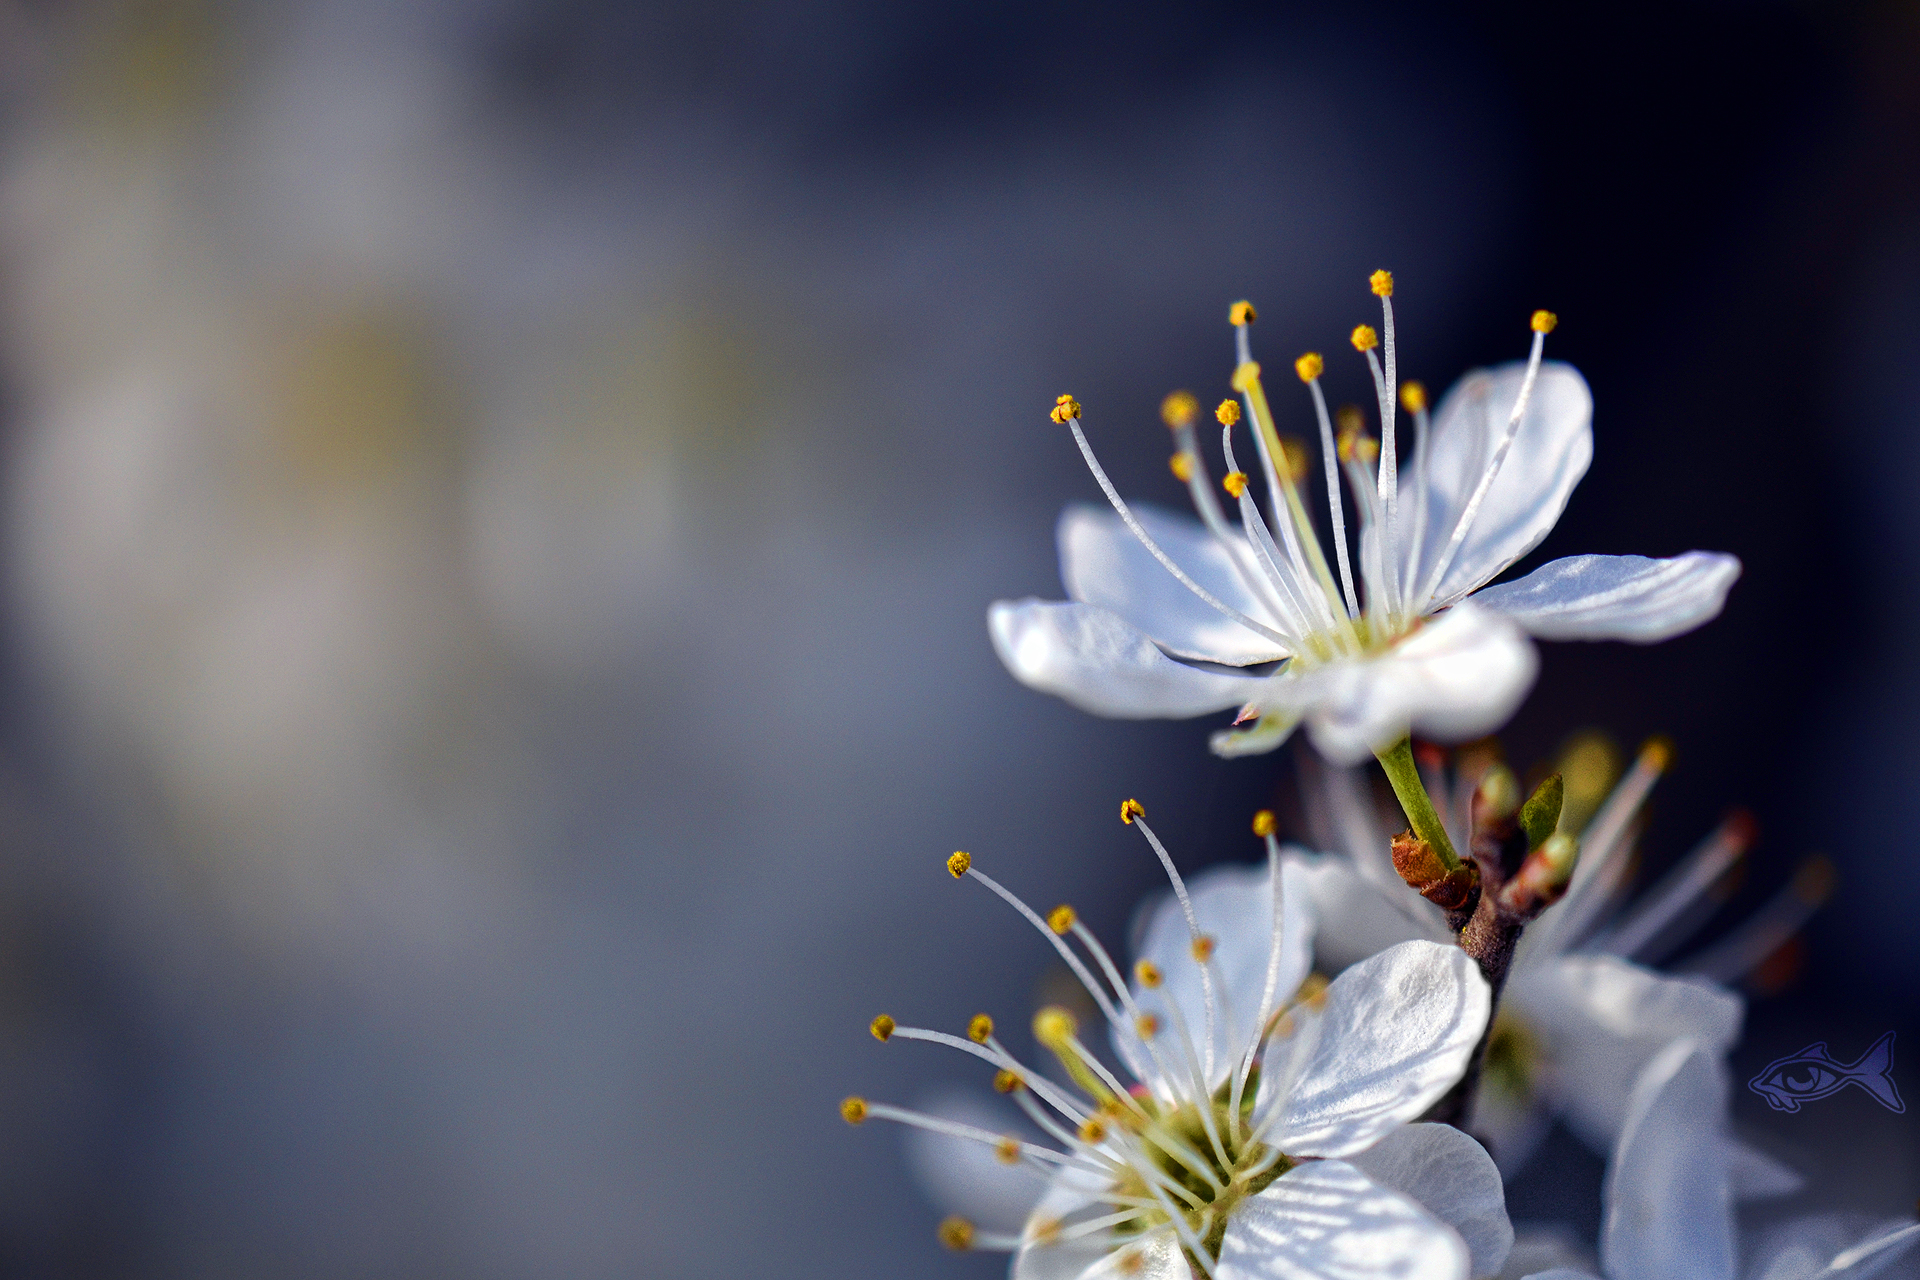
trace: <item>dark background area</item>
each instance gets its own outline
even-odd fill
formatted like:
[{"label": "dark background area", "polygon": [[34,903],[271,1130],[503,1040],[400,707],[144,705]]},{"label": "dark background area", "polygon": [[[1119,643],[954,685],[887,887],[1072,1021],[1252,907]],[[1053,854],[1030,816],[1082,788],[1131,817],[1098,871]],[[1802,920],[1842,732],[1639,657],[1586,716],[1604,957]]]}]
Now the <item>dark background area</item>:
[{"label": "dark background area", "polygon": [[[1816,1039],[1846,1060],[1888,1028],[1920,1046],[1912,841],[1920,414],[1920,9],[1897,4],[948,6],[517,4],[19,5],[0,12],[6,121],[0,169],[0,551],[0,1268],[10,1275],[993,1275],[1001,1261],[943,1254],[894,1135],[838,1122],[845,1091],[910,1103],[944,1081],[983,1085],[965,1065],[866,1037],[873,1011],[945,1028],[983,1007],[1018,1026],[1048,957],[1019,923],[938,869],[958,846],[1035,900],[1067,899],[1111,942],[1158,873],[1111,813],[1138,794],[1186,868],[1253,855],[1246,815],[1292,802],[1288,755],[1223,764],[1204,754],[1209,724],[1098,723],[1014,684],[992,657],[981,618],[991,598],[1059,594],[1050,534],[1060,504],[1098,494],[1045,407],[1072,390],[1122,491],[1176,505],[1154,407],[1176,385],[1219,394],[1231,367],[1228,301],[1253,298],[1265,358],[1326,349],[1336,396],[1365,400],[1364,370],[1333,355],[1371,308],[1366,273],[1394,269],[1403,371],[1438,391],[1466,368],[1521,356],[1535,306],[1562,317],[1548,347],[1594,387],[1596,460],[1537,561],[1580,552],[1734,551],[1746,569],[1721,620],[1663,646],[1544,645],[1540,686],[1502,738],[1524,765],[1582,726],[1678,742],[1643,847],[1650,877],[1739,803],[1763,835],[1706,941],[1765,899],[1815,850],[1840,871],[1790,986],[1752,1005],[1735,1078]],[[1914,1123],[1853,1092],[1784,1117],[1737,1090],[1742,1134],[1813,1176],[1799,1207],[1906,1213],[1920,1192]],[[1513,1216],[1596,1228],[1600,1164],[1561,1134],[1513,1191]]]}]

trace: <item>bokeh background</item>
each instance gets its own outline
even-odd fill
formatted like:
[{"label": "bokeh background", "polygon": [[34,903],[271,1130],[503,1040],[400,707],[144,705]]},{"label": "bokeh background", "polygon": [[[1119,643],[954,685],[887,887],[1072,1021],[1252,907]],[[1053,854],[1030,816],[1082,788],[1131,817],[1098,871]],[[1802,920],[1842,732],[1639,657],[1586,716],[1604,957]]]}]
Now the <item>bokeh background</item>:
[{"label": "bokeh background", "polygon": [[[1920,701],[1920,13],[1909,3],[983,5],[132,0],[0,7],[0,1273],[23,1276],[993,1276],[999,1260],[941,1253],[898,1134],[839,1122],[846,1091],[911,1103],[981,1074],[930,1049],[871,1041],[871,1013],[946,1027],[985,1007],[1016,1028],[1049,977],[1039,940],[940,869],[954,847],[1117,940],[1156,870],[1113,813],[1137,794],[1188,869],[1256,854],[1245,821],[1263,803],[1297,814],[1289,756],[1221,764],[1203,751],[1208,724],[1098,723],[1014,684],[989,651],[982,614],[994,597],[1058,593],[1050,530],[1061,503],[1098,494],[1046,407],[1075,392],[1124,491],[1175,503],[1155,405],[1174,386],[1220,394],[1231,363],[1227,302],[1255,299],[1261,353],[1329,350],[1372,309],[1365,274],[1394,269],[1405,372],[1433,384],[1523,352],[1533,307],[1561,314],[1551,351],[1582,368],[1597,395],[1595,465],[1539,555],[1731,549],[1747,568],[1720,622],[1663,647],[1547,646],[1541,686],[1505,737],[1521,766],[1585,725],[1679,742],[1644,845],[1650,875],[1740,802],[1764,833],[1708,940],[1824,850],[1839,888],[1751,1016],[1736,1075],[1819,1038],[1844,1058],[1895,1028],[1901,1087],[1920,1099],[1920,878],[1914,828]],[[1920,1113],[1893,1117],[1857,1090],[1784,1117],[1741,1094],[1742,1133],[1815,1177],[1797,1206],[1908,1212],[1920,1190]],[[1515,1216],[1595,1230],[1600,1163],[1561,1135],[1515,1190]],[[1334,360],[1334,392],[1364,399],[1360,363]]]}]

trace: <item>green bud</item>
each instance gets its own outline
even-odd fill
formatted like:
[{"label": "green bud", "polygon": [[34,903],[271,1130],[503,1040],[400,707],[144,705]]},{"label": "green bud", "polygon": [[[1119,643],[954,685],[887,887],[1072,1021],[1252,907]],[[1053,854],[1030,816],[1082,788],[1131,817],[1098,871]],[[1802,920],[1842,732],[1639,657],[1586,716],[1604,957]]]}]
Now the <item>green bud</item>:
[{"label": "green bud", "polygon": [[1521,807],[1519,821],[1526,835],[1528,851],[1539,848],[1556,831],[1563,806],[1565,789],[1562,775],[1556,772],[1543,781]]}]

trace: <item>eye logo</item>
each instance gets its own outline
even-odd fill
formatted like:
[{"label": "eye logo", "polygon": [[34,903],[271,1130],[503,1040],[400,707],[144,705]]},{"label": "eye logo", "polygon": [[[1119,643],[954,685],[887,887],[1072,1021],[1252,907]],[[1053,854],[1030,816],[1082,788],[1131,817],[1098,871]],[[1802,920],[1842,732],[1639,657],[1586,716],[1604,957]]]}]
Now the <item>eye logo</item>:
[{"label": "eye logo", "polygon": [[1870,1046],[1855,1063],[1843,1064],[1833,1058],[1822,1041],[1795,1054],[1773,1061],[1749,1082],[1748,1088],[1760,1095],[1777,1111],[1798,1112],[1801,1103],[1829,1097],[1849,1084],[1859,1085],[1890,1111],[1904,1114],[1905,1107],[1891,1074],[1894,1032],[1889,1031]]}]

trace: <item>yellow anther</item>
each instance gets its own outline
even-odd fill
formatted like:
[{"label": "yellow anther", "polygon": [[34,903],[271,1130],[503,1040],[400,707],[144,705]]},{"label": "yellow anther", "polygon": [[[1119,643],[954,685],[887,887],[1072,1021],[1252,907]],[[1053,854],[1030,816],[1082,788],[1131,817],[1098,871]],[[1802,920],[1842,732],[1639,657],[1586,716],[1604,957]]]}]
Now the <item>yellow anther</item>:
[{"label": "yellow anther", "polygon": [[1003,1069],[996,1072],[992,1081],[993,1088],[998,1092],[1004,1094],[1010,1094],[1023,1087],[1023,1083],[1019,1076],[1010,1070]]},{"label": "yellow anther", "polygon": [[1240,420],[1241,411],[1237,402],[1231,399],[1227,399],[1222,401],[1215,411],[1216,420],[1224,426],[1233,426]]},{"label": "yellow anther", "polygon": [[1079,402],[1068,393],[1057,397],[1055,406],[1049,415],[1054,422],[1063,424],[1068,421],[1080,418],[1082,411]]},{"label": "yellow anther", "polygon": [[1428,406],[1426,390],[1423,384],[1415,380],[1410,380],[1401,384],[1399,395],[1401,404],[1407,411],[1417,413],[1425,410]]},{"label": "yellow anther", "polygon": [[1017,1163],[1020,1157],[1022,1148],[1020,1141],[1009,1134],[1000,1138],[995,1147],[995,1157],[1001,1163],[1011,1165]]},{"label": "yellow anther", "polygon": [[1261,373],[1261,367],[1258,362],[1250,360],[1237,365],[1230,379],[1230,384],[1234,390],[1244,393],[1256,385]]},{"label": "yellow anther", "polygon": [[1277,819],[1272,810],[1262,809],[1255,814],[1252,820],[1252,830],[1255,835],[1262,838],[1272,835],[1277,829]]},{"label": "yellow anther", "polygon": [[1191,945],[1191,951],[1195,960],[1203,964],[1209,961],[1214,952],[1216,944],[1215,939],[1211,936],[1202,934],[1193,938]]},{"label": "yellow anther", "polygon": [[946,1218],[940,1223],[936,1233],[940,1243],[949,1249],[956,1251],[968,1251],[972,1246],[976,1229],[969,1220],[956,1216]]},{"label": "yellow anther", "polygon": [[1249,482],[1248,476],[1243,472],[1236,471],[1227,474],[1222,480],[1223,487],[1231,496],[1237,500],[1245,493]]},{"label": "yellow anther", "polygon": [[1169,467],[1174,477],[1183,483],[1191,482],[1193,474],[1193,467],[1191,458],[1187,453],[1182,452],[1169,456]]},{"label": "yellow anther", "polygon": [[1556,314],[1545,310],[1537,310],[1531,315],[1530,326],[1533,331],[1543,334],[1551,333],[1556,327],[1558,320]]},{"label": "yellow anther", "polygon": [[1373,349],[1378,345],[1378,336],[1376,332],[1370,325],[1363,324],[1356,327],[1350,336],[1350,340],[1356,351],[1364,353]]},{"label": "yellow anther", "polygon": [[1124,1276],[1136,1276],[1144,1273],[1146,1262],[1143,1253],[1137,1249],[1130,1249],[1121,1253],[1115,1260],[1114,1269],[1117,1274]]},{"label": "yellow anther", "polygon": [[1356,446],[1362,438],[1358,428],[1349,429],[1343,426],[1336,438],[1336,454],[1341,463],[1351,462],[1355,454]]},{"label": "yellow anther", "polygon": [[1097,1115],[1089,1117],[1080,1127],[1079,1136],[1082,1141],[1090,1145],[1097,1145],[1105,1141],[1109,1130],[1104,1119]]},{"label": "yellow anther", "polygon": [[984,1012],[973,1016],[968,1023],[967,1033],[968,1038],[975,1043],[983,1043],[993,1035],[994,1025],[992,1018]]},{"label": "yellow anther", "polygon": [[1324,360],[1319,353],[1309,352],[1296,359],[1294,366],[1297,375],[1303,383],[1310,383],[1321,376],[1324,370]]},{"label": "yellow anther", "polygon": [[1160,1019],[1155,1015],[1148,1012],[1139,1016],[1136,1021],[1136,1032],[1142,1040],[1149,1040],[1156,1036],[1160,1028]]},{"label": "yellow anther", "polygon": [[1334,412],[1334,420],[1337,431],[1342,434],[1357,433],[1365,429],[1365,415],[1358,405],[1349,403],[1340,405]]},{"label": "yellow anther", "polygon": [[1249,301],[1241,300],[1232,304],[1229,313],[1230,323],[1237,327],[1249,325],[1257,320],[1257,314],[1255,309]]},{"label": "yellow anther", "polygon": [[1120,815],[1123,823],[1130,825],[1135,818],[1144,818],[1145,812],[1143,805],[1136,799],[1129,798],[1120,806]]},{"label": "yellow anther", "polygon": [[1064,935],[1071,931],[1077,920],[1077,914],[1071,906],[1063,903],[1055,907],[1047,916],[1047,922],[1050,929],[1058,935]]},{"label": "yellow anther", "polygon": [[1135,976],[1143,988],[1151,990],[1159,987],[1164,979],[1158,967],[1150,961],[1145,959],[1136,960],[1134,968]]},{"label": "yellow anther", "polygon": [[1036,1040],[1049,1049],[1058,1053],[1067,1046],[1077,1032],[1077,1023],[1072,1014],[1060,1006],[1046,1006],[1036,1013],[1033,1022],[1033,1032]]},{"label": "yellow anther", "polygon": [[1027,1227],[1027,1237],[1032,1244],[1048,1247],[1058,1244],[1062,1227],[1060,1219],[1051,1216],[1035,1218]]},{"label": "yellow anther", "polygon": [[948,870],[955,879],[963,878],[971,867],[971,855],[964,851],[956,851],[947,859],[946,864]]},{"label": "yellow anther", "polygon": [[1381,297],[1391,297],[1393,292],[1393,278],[1390,272],[1384,269],[1374,271],[1369,278],[1369,284],[1373,295]]},{"label": "yellow anther", "polygon": [[1183,389],[1174,391],[1164,398],[1160,410],[1163,421],[1171,430],[1192,425],[1199,413],[1199,403],[1192,393]]},{"label": "yellow anther", "polygon": [[1648,739],[1642,746],[1639,754],[1641,762],[1656,771],[1663,772],[1671,766],[1674,750],[1672,741],[1664,735],[1657,735]]},{"label": "yellow anther", "polygon": [[870,1024],[870,1033],[879,1041],[883,1043],[889,1040],[896,1027],[896,1021],[885,1013],[875,1017]]},{"label": "yellow anther", "polygon": [[867,1103],[863,1098],[856,1096],[849,1096],[840,1103],[840,1112],[844,1120],[851,1125],[857,1125],[864,1121],[867,1115]]}]

